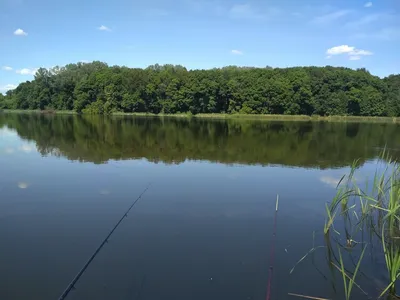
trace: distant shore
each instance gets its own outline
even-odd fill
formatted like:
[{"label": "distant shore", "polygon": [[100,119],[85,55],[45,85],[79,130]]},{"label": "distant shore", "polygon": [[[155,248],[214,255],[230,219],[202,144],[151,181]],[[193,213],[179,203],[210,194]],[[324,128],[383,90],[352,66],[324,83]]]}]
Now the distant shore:
[{"label": "distant shore", "polygon": [[[315,115],[311,116],[303,115],[289,115],[255,114],[198,114],[194,115],[189,113],[170,114],[134,113],[129,113],[117,112],[112,114],[112,116],[129,116],[152,117],[164,117],[187,118],[224,119],[262,120],[269,121],[309,121],[340,122],[361,122],[384,123],[400,123],[400,117],[380,117],[358,116],[321,116]],[[77,115],[78,113],[74,111],[63,110],[61,111],[52,111],[30,110],[13,110],[5,109],[0,111],[7,113],[37,113],[47,115],[56,114],[73,115]],[[86,116],[90,114],[82,114]]]}]

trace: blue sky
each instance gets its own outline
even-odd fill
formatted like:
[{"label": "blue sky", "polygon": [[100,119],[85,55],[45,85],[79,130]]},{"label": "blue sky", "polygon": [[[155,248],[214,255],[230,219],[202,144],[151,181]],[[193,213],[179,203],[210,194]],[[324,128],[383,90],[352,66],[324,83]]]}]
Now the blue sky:
[{"label": "blue sky", "polygon": [[181,64],[189,68],[210,68],[228,65],[267,66],[279,67],[312,65],[319,66],[329,65],[356,68],[365,67],[378,77],[400,72],[400,0],[279,0],[241,0],[115,0],[111,1],[77,0],[0,0],[0,93],[20,83],[33,78],[33,74],[38,67],[51,67],[72,62],[99,60],[109,63],[134,67],[144,67],[157,63]]}]

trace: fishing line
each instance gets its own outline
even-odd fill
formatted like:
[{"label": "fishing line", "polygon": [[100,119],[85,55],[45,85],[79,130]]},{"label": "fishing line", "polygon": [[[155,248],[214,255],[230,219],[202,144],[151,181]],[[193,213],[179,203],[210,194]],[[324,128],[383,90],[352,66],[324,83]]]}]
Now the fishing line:
[{"label": "fishing line", "polygon": [[90,264],[94,259],[100,251],[104,245],[108,242],[108,240],[127,215],[134,206],[141,198],[150,187],[151,183],[144,189],[144,190],[136,199],[127,210],[120,219],[110,232],[102,242],[100,245],[89,259],[83,267],[74,278],[59,298],[59,300],[61,300],[65,299],[78,281]]},{"label": "fishing line", "polygon": [[266,300],[270,300],[271,294],[272,280],[274,267],[275,251],[276,232],[277,226],[277,219],[278,207],[279,195],[277,195],[276,206],[276,208],[274,218],[273,238],[272,241],[270,253],[270,259],[269,276],[268,280],[267,291]]}]

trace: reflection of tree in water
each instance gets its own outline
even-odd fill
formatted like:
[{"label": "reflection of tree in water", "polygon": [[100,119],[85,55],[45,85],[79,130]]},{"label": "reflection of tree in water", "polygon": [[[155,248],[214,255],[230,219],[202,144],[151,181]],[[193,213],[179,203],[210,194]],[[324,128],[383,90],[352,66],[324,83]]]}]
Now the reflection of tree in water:
[{"label": "reflection of tree in water", "polygon": [[25,114],[0,114],[0,126],[6,125],[16,130],[22,138],[35,141],[40,152],[44,155],[64,156],[72,160],[88,161],[100,164],[111,159],[126,159],[145,158],[154,162],[179,163],[189,159],[214,161],[224,163],[263,164],[279,164],[295,166],[328,168],[348,166],[357,158],[365,160],[375,158],[379,153],[379,148],[386,147],[390,148],[394,157],[400,154],[399,150],[400,138],[399,126],[394,124],[366,124],[315,122],[277,122],[233,120],[211,120],[201,119],[117,117],[109,118],[98,116],[72,116]]},{"label": "reflection of tree in water", "polygon": [[349,123],[346,129],[346,133],[347,137],[348,137],[352,138],[357,136],[359,129],[360,124],[358,123]]}]

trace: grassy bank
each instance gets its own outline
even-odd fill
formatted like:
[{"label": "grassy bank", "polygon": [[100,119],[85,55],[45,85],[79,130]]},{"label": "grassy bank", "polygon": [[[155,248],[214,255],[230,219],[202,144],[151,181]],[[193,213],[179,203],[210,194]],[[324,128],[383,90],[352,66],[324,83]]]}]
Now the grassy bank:
[{"label": "grassy bank", "polygon": [[74,111],[66,110],[26,110],[21,110],[15,109],[17,110],[9,109],[2,109],[4,110],[0,110],[0,112],[11,113],[27,113],[46,114],[56,114],[71,115],[78,114]]},{"label": "grassy bank", "polygon": [[[313,115],[315,116],[299,115],[269,115],[259,114],[261,115],[253,114],[198,114],[194,115],[189,113],[170,114],[134,113],[129,113],[117,112],[112,114],[114,116],[133,116],[164,117],[187,118],[224,119],[235,119],[258,120],[263,120],[270,121],[268,120],[285,121],[313,121],[336,122],[362,122],[385,123],[400,123],[400,117],[379,117],[357,116],[321,116]],[[21,110],[12,110],[6,109],[2,112],[13,113],[30,113],[53,114],[77,114],[77,112],[65,110],[61,111]]]},{"label": "grassy bank", "polygon": [[201,118],[215,118],[238,119],[251,119],[260,120],[295,121],[317,121],[340,122],[371,122],[400,123],[400,118],[384,117],[369,117],[347,116],[318,116],[296,115],[256,115],[234,114],[200,114],[195,116]]}]

